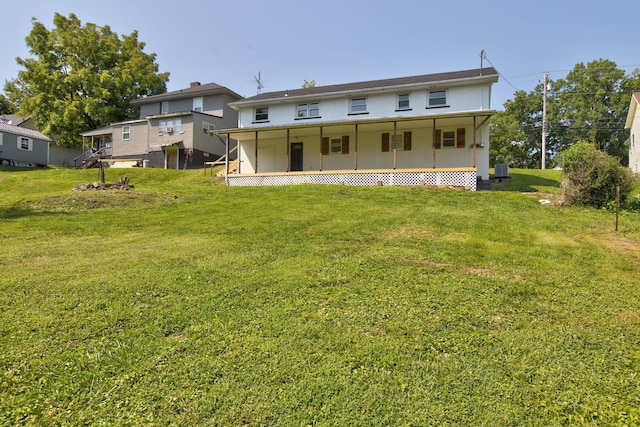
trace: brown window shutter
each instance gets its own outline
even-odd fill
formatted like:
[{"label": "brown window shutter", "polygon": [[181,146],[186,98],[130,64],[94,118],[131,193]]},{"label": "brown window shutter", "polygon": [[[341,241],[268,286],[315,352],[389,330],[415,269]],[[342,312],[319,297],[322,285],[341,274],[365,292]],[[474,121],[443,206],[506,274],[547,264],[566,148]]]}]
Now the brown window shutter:
[{"label": "brown window shutter", "polygon": [[390,134],[388,133],[382,133],[382,147],[381,151],[384,152],[389,152],[390,144]]},{"label": "brown window shutter", "polygon": [[330,138],[328,137],[323,137],[322,140],[321,151],[322,155],[327,155],[329,154],[330,144]]},{"label": "brown window shutter", "polygon": [[347,135],[343,136],[342,137],[342,154],[348,154],[349,152],[349,136]]},{"label": "brown window shutter", "polygon": [[412,147],[412,134],[410,131],[406,131],[405,133],[404,131],[404,151],[410,151]]},{"label": "brown window shutter", "polygon": [[435,132],[435,140],[433,143],[434,150],[435,149],[440,149],[441,147],[442,133],[441,129],[436,129]]},{"label": "brown window shutter", "polygon": [[457,148],[465,148],[465,128],[457,128]]}]

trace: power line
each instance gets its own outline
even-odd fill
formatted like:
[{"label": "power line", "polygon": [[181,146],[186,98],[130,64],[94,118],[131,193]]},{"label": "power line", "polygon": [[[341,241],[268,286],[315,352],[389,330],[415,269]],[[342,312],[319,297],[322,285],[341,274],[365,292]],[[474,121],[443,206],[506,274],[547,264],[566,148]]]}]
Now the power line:
[{"label": "power line", "polygon": [[495,66],[489,59],[486,55],[486,51],[485,53],[483,49],[482,54],[484,59],[487,60],[492,67],[497,71],[499,76],[505,81],[513,88],[517,91],[520,90],[515,86],[503,75],[499,72]]}]

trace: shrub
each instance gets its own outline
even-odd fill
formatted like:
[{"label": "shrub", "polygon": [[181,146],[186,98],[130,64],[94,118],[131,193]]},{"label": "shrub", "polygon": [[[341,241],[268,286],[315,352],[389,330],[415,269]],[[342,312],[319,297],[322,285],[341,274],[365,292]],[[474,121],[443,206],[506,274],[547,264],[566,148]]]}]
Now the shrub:
[{"label": "shrub", "polygon": [[616,187],[620,185],[620,199],[622,204],[632,192],[634,185],[634,181],[630,170],[623,168],[615,158],[596,149],[593,144],[586,142],[579,142],[558,155],[558,161],[563,170],[563,178],[561,186],[561,204],[568,205],[585,205],[599,208],[604,207],[616,200]]}]

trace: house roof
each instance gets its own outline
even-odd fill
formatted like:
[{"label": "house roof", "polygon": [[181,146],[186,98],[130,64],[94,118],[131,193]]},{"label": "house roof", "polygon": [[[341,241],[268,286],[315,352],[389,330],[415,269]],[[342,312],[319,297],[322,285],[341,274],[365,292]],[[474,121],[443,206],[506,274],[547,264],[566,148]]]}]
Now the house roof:
[{"label": "house roof", "polygon": [[0,122],[0,132],[13,134],[46,141],[51,141],[51,139],[45,135],[38,131],[27,128],[25,128]]},{"label": "house roof", "polygon": [[20,124],[26,120],[26,119],[23,118],[14,114],[2,114],[4,115],[0,115],[0,123],[3,123],[12,125],[16,126]]},{"label": "house roof", "polygon": [[634,92],[631,97],[631,100],[629,109],[625,125],[625,129],[631,128],[634,120],[635,114],[637,107],[640,103],[640,92]]},{"label": "house roof", "polygon": [[189,88],[182,89],[165,93],[139,98],[131,101],[132,104],[137,104],[137,105],[177,99],[181,99],[187,97],[212,95],[223,94],[227,94],[236,99],[242,99],[243,97],[235,92],[223,86],[213,83],[201,84],[197,82],[193,82]]},{"label": "house roof", "polygon": [[265,102],[285,99],[327,96],[351,93],[381,91],[400,88],[438,86],[442,87],[448,85],[482,79],[497,82],[498,74],[494,68],[482,68],[469,70],[387,79],[314,87],[264,93],[238,101],[230,103],[232,107],[257,104]]}]

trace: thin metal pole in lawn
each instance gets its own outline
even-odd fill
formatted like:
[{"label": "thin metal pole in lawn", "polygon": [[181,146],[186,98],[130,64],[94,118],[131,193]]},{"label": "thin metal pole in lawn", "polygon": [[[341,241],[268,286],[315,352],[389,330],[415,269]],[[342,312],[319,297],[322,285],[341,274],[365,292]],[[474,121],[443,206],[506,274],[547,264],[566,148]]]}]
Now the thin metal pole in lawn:
[{"label": "thin metal pole in lawn", "polygon": [[620,198],[620,185],[617,185],[616,188],[616,213],[615,230],[617,233],[618,229],[619,216]]}]

